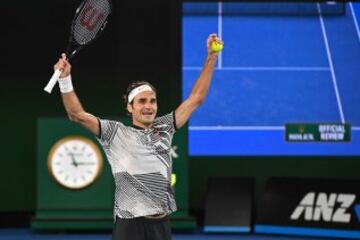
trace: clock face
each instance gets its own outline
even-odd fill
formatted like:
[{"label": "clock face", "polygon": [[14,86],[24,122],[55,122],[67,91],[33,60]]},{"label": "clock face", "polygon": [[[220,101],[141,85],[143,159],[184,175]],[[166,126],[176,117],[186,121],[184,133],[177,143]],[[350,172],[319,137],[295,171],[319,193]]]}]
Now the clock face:
[{"label": "clock face", "polygon": [[60,140],[51,148],[48,159],[48,166],[50,173],[59,184],[67,188],[74,189],[80,189],[88,186],[94,182],[101,172],[103,163],[102,155],[97,145],[87,138],[80,136],[72,136],[70,137],[66,137]]}]

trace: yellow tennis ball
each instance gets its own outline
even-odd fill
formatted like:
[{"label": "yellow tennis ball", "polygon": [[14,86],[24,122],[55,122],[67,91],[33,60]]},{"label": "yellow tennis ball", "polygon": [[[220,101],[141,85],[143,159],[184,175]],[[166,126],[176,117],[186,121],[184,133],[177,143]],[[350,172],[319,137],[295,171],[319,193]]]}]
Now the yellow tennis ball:
[{"label": "yellow tennis ball", "polygon": [[211,45],[211,47],[212,51],[216,52],[220,52],[223,48],[223,44],[219,42],[215,41],[213,41]]},{"label": "yellow tennis ball", "polygon": [[171,185],[172,187],[175,186],[176,182],[176,175],[177,174],[173,173],[171,175]]}]

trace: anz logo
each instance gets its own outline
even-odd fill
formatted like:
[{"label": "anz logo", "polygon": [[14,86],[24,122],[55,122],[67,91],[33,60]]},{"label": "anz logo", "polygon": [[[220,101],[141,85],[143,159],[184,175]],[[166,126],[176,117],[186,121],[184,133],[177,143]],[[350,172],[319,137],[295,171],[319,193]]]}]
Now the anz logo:
[{"label": "anz logo", "polygon": [[[317,194],[314,192],[310,192],[305,195],[296,208],[295,208],[290,217],[291,220],[296,220],[303,219],[306,221],[319,221],[341,223],[350,223],[352,215],[350,208],[356,200],[356,194],[334,193],[329,194],[321,192]],[[359,223],[360,221],[360,203],[355,206],[355,210]]]}]

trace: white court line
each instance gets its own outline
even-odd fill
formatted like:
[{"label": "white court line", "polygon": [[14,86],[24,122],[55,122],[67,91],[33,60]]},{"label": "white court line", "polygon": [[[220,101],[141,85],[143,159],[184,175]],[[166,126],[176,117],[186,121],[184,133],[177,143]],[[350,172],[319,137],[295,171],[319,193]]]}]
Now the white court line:
[{"label": "white court line", "polygon": [[358,24],[355,13],[355,11],[354,11],[352,3],[350,2],[349,4],[353,19],[357,33],[359,41],[360,41],[360,32]]},{"label": "white court line", "polygon": [[205,130],[216,131],[223,130],[221,131],[234,130],[283,130],[286,128],[283,126],[191,126],[190,125],[189,130],[201,131]]},{"label": "white court line", "polygon": [[[222,2],[218,2],[218,36],[221,40],[222,38],[222,16],[223,4]],[[220,52],[218,58],[218,69],[221,69],[222,67],[222,52]]]},{"label": "white court line", "polygon": [[327,54],[328,59],[330,67],[331,74],[337,101],[337,103],[339,110],[341,121],[343,123],[345,123],[344,113],[343,112],[342,105],[338,89],[336,77],[332,60],[330,49],[329,47],[327,35],[324,22],[322,15],[322,13],[319,2],[317,4],[318,12],[323,36]]},{"label": "white court line", "polygon": [[[216,70],[225,70],[244,71],[330,71],[330,68],[328,67],[300,67],[292,66],[294,67],[288,66],[290,67],[222,67],[221,69],[217,68]],[[199,66],[185,66],[184,65],[183,70],[200,70],[203,68]]]},{"label": "white court line", "polygon": [[[254,130],[261,131],[267,130],[271,131],[278,130],[285,130],[285,126],[189,126],[189,130],[196,131],[234,131],[232,130],[241,131],[250,131]],[[351,127],[352,132],[353,131],[360,131],[360,126],[355,126]]]}]

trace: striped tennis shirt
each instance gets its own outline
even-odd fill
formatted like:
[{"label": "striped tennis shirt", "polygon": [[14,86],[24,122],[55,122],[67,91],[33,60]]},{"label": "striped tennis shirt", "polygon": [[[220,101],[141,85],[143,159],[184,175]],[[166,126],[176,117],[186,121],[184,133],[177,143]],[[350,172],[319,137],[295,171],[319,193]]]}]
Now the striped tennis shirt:
[{"label": "striped tennis shirt", "polygon": [[175,125],[175,113],[173,112],[155,119],[150,129],[144,129],[134,126],[126,126],[118,121],[99,119],[100,125],[100,134],[98,139],[104,150],[111,168],[115,183],[114,210],[114,219],[118,218],[132,218],[163,213],[169,214],[176,210],[176,205],[173,191],[171,187],[172,159],[170,154],[172,139],[176,130]]}]

